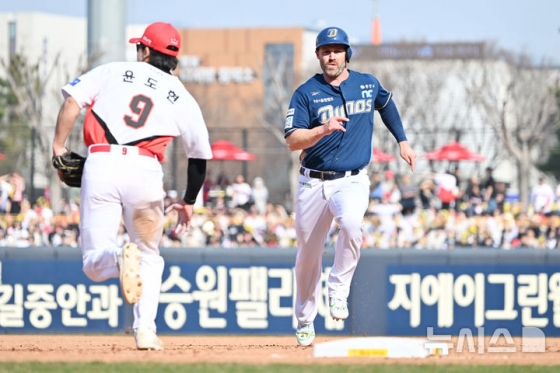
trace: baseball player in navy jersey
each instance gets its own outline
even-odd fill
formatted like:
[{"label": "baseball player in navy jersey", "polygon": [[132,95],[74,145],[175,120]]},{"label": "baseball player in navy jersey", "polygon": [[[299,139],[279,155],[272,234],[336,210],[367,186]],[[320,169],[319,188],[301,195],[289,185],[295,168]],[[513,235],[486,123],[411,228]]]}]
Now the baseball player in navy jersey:
[{"label": "baseball player in navy jersey", "polygon": [[321,31],[316,38],[316,54],[323,72],[314,76],[298,88],[292,96],[285,122],[285,139],[290,151],[301,150],[300,178],[295,211],[298,248],[295,265],[296,285],[295,316],[298,322],[296,337],[300,346],[310,346],[315,338],[313,322],[317,314],[317,304],[319,300],[324,244],[334,218],[340,230],[335,248],[334,262],[328,278],[328,292],[331,317],[336,320],[345,320],[349,314],[347,303],[351,281],[360,257],[363,219],[369,200],[369,179],[365,168],[370,162],[373,150],[374,110],[378,110],[384,123],[399,144],[401,156],[414,171],[416,154],[407,140],[402,123],[391,93],[384,89],[374,76],[346,69],[353,53],[347,34],[339,27],[330,27]]},{"label": "baseball player in navy jersey", "polygon": [[[208,132],[199,106],[177,77],[170,73],[177,67],[181,38],[176,29],[168,23],[157,22],[147,26],[142,37],[130,39],[137,49],[137,62],[110,62],[93,69],[61,88],[65,99],[58,116],[53,143],[53,154],[57,156],[66,153],[65,142],[82,108],[86,108],[83,132],[88,152],[81,183],[80,240],[85,274],[94,281],[103,281],[109,278],[120,278],[122,295],[126,302],[134,305],[134,329],[136,345],[139,350],[161,350],[164,346],[157,336],[155,322],[159,301],[164,263],[158,248],[163,232],[163,203],[164,195],[162,166],[166,145],[176,137],[181,138],[188,162],[186,193],[181,201],[168,207],[168,211],[175,210],[178,215],[176,232],[180,233],[187,229],[193,212],[193,205],[204,181],[207,161],[212,157]],[[122,218],[131,242],[120,248],[117,243],[117,235]]]}]

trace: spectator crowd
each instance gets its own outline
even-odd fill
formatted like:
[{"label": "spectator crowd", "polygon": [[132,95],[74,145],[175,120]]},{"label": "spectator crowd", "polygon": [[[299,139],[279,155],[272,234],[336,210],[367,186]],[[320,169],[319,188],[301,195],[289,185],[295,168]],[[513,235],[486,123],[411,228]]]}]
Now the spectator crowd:
[{"label": "spectator crowd", "polygon": [[[457,172],[427,174],[416,184],[408,174],[396,175],[391,171],[371,173],[371,186],[370,203],[364,219],[363,248],[379,249],[410,248],[422,249],[485,248],[515,249],[520,248],[551,249],[560,248],[560,184],[555,189],[542,178],[531,189],[528,209],[523,209],[516,199],[508,198],[506,184],[493,180],[492,169],[487,168],[484,177],[472,176],[463,183]],[[177,218],[172,211],[165,216],[164,233],[160,247],[217,247],[232,248],[255,247],[281,248],[296,247],[295,216],[291,203],[275,204],[269,202],[268,190],[263,179],[256,176],[251,184],[238,174],[232,183],[222,174],[215,180],[208,176],[197,204],[188,233],[178,237],[172,231]],[[79,247],[79,221],[80,203],[78,199],[63,202],[60,211],[53,211],[48,196],[39,197],[32,205],[25,197],[25,185],[22,177],[16,173],[0,177],[0,247],[59,246]],[[180,198],[180,193],[169,189],[164,200],[165,207]],[[333,245],[339,232],[334,222],[326,245]],[[129,238],[122,224],[118,234],[118,244],[125,244]]]}]

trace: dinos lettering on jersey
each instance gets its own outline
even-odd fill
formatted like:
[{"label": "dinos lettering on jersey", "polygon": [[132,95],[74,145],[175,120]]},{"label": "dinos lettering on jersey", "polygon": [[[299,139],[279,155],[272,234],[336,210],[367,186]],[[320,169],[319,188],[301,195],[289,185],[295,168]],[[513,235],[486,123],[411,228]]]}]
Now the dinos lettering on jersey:
[{"label": "dinos lettering on jersey", "polygon": [[320,108],[317,113],[320,118],[320,122],[323,123],[327,122],[331,117],[336,116],[340,116],[345,117],[351,115],[359,114],[368,113],[372,112],[372,99],[362,99],[358,100],[350,101],[346,103],[346,110],[344,110],[344,105],[339,106],[335,107],[331,105],[327,105]]}]

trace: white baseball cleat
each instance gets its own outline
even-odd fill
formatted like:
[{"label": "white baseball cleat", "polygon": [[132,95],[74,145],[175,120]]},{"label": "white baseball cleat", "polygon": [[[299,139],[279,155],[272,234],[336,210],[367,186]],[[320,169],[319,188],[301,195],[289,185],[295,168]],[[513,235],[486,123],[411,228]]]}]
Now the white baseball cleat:
[{"label": "white baseball cleat", "polygon": [[136,345],[138,350],[163,350],[163,342],[159,339],[154,331],[149,328],[145,327],[140,327],[134,330],[135,336]]},{"label": "white baseball cleat", "polygon": [[299,345],[305,347],[310,346],[313,342],[315,337],[315,333],[313,323],[309,323],[311,324],[298,324],[298,326],[296,330],[296,338]]},{"label": "white baseball cleat", "polygon": [[348,304],[347,306],[347,301],[344,299],[331,298],[329,303],[330,307],[330,314],[333,319],[343,321],[347,319],[349,315]]},{"label": "white baseball cleat", "polygon": [[140,250],[136,244],[132,243],[127,243],[122,249],[118,258],[118,262],[120,273],[120,279],[122,294],[125,301],[129,304],[134,304],[138,302],[142,293],[142,282],[140,274]]}]

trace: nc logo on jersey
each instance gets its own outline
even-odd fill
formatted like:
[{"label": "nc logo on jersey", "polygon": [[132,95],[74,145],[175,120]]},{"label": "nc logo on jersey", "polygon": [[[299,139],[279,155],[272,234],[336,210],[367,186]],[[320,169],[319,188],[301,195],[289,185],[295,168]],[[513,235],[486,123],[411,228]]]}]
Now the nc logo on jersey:
[{"label": "nc logo on jersey", "polygon": [[77,84],[81,81],[79,78],[74,79],[72,82],[68,83],[72,86],[75,86]]},{"label": "nc logo on jersey", "polygon": [[372,94],[373,90],[364,90],[360,93],[362,93],[362,98],[371,98],[372,96]]},{"label": "nc logo on jersey", "polygon": [[327,37],[332,38],[336,37],[338,32],[338,29],[334,28],[327,30]]}]

